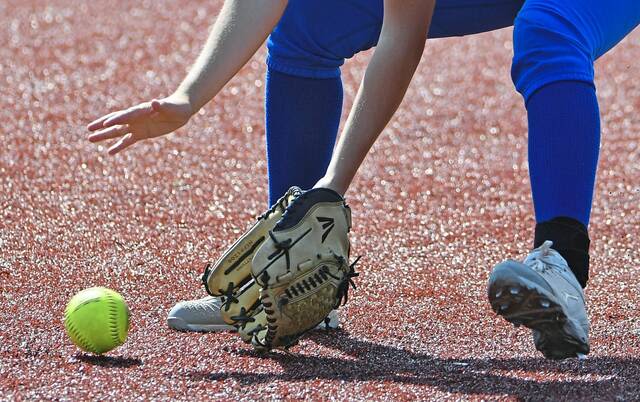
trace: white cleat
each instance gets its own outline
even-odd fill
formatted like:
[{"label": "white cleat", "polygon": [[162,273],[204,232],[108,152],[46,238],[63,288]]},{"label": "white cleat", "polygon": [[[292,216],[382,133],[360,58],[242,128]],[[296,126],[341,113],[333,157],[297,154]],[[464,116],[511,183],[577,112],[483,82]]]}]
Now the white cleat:
[{"label": "white cleat", "polygon": [[589,323],[586,312],[583,290],[563,257],[556,251],[551,249],[552,241],[545,241],[543,245],[532,251],[522,263],[509,260],[495,266],[490,276],[488,290],[489,300],[494,311],[516,326],[523,325],[533,330],[533,337],[536,348],[543,353],[545,357],[552,359],[561,359],[575,357],[583,357],[590,352],[588,339]]},{"label": "white cleat", "polygon": [[329,314],[325,319],[323,323],[318,324],[315,329],[322,330],[326,330],[337,329],[339,325],[339,314],[337,310],[332,310]]},{"label": "white cleat", "polygon": [[[170,310],[167,320],[168,326],[172,329],[181,331],[204,332],[236,331],[235,328],[224,321],[220,313],[222,302],[219,297],[208,296],[200,299],[179,302]],[[339,316],[337,311],[333,309],[323,323],[319,324],[315,329],[336,329],[339,325]]]},{"label": "white cleat", "polygon": [[235,331],[235,328],[224,321],[220,313],[221,299],[217,297],[208,296],[200,299],[179,302],[170,310],[167,320],[168,326],[173,329],[181,331],[206,332]]}]

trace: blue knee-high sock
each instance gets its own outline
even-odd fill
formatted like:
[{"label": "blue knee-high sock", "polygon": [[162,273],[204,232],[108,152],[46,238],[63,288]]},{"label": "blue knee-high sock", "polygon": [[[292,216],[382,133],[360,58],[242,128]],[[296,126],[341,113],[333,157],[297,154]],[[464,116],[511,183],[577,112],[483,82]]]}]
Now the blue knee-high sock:
[{"label": "blue knee-high sock", "polygon": [[319,79],[301,78],[268,70],[266,80],[266,128],[269,183],[269,204],[273,204],[293,185],[306,189],[311,188],[324,174],[328,165],[335,142],[341,114],[343,95],[341,78]]},{"label": "blue knee-high sock", "polygon": [[557,217],[567,217],[575,219],[587,227],[589,222],[600,143],[600,122],[599,109],[594,86],[590,83],[575,81],[562,81],[546,85],[532,94],[527,103],[529,131],[529,165],[533,199],[537,222],[544,222]]}]

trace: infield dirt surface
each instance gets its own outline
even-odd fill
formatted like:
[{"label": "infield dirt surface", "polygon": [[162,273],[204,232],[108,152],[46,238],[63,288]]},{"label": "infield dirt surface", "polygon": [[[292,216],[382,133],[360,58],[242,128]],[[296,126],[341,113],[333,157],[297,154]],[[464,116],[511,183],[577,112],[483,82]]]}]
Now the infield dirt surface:
[{"label": "infield dirt surface", "polygon": [[[106,156],[106,147],[88,143],[85,124],[102,114],[172,92],[196,56],[219,9],[220,1],[8,1],[0,2],[0,118],[2,122],[0,168],[0,399],[212,399],[351,399],[499,399],[632,400],[640,398],[640,151],[640,32],[635,32],[596,65],[603,124],[602,147],[591,227],[592,277],[586,292],[591,323],[591,353],[586,360],[548,361],[535,351],[527,329],[512,327],[492,313],[485,292],[490,267],[506,258],[523,258],[532,244],[533,217],[526,158],[526,119],[523,103],[510,81],[511,30],[429,42],[421,65],[402,106],[367,159],[347,197],[354,213],[353,254],[362,256],[358,287],[343,310],[341,330],[313,333],[290,351],[258,356],[233,333],[199,334],[170,331],[165,322],[169,309],[180,300],[205,296],[199,280],[205,262],[216,258],[266,207],[267,191],[263,117],[264,49],[257,55],[227,87],[184,128],[168,138],[141,143],[117,158]],[[127,343],[103,358],[82,354],[66,337],[61,319],[70,296],[90,286],[105,286],[121,292],[132,310],[132,326]],[[370,52],[349,60],[343,70],[347,109],[350,105]]]}]

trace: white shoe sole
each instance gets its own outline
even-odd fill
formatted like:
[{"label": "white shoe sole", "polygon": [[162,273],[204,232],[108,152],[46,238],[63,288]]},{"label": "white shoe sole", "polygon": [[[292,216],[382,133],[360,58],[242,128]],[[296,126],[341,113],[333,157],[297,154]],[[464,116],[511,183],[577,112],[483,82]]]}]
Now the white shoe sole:
[{"label": "white shoe sole", "polygon": [[[172,329],[179,331],[192,332],[223,332],[230,331],[235,332],[236,328],[230,325],[224,324],[212,324],[208,325],[202,324],[190,324],[178,317],[169,317],[167,320],[168,326]],[[338,328],[339,324],[339,316],[337,311],[333,309],[328,316],[328,320],[319,324],[314,330],[329,330]]]},{"label": "white shoe sole", "polygon": [[332,310],[329,314],[325,319],[325,321],[319,324],[315,327],[315,330],[326,330],[337,329],[339,325],[339,315],[337,311],[338,310]]},{"label": "white shoe sole", "polygon": [[517,327],[521,325],[538,332],[539,336],[534,336],[534,342],[536,347],[546,358],[555,359],[576,358],[589,353],[589,346],[587,337],[583,330],[575,320],[568,317],[563,307],[544,280],[538,277],[527,267],[519,262],[507,261],[496,266],[490,276],[488,295],[493,311]]},{"label": "white shoe sole", "polygon": [[197,332],[216,332],[235,331],[235,327],[225,324],[189,324],[184,320],[180,318],[176,317],[169,317],[167,320],[168,326],[172,329],[180,331]]}]

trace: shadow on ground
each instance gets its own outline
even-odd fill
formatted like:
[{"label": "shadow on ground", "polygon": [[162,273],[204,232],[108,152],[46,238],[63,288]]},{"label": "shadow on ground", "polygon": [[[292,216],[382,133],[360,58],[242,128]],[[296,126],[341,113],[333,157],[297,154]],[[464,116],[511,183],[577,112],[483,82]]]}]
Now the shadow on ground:
[{"label": "shadow on ground", "polygon": [[142,360],[138,358],[131,358],[116,356],[106,356],[102,355],[100,356],[85,354],[78,354],[74,357],[79,361],[97,366],[108,367],[116,367],[127,368],[142,365]]},{"label": "shadow on ground", "polygon": [[278,381],[295,382],[318,379],[353,382],[376,381],[435,387],[445,392],[466,394],[507,395],[529,400],[550,399],[634,399],[640,390],[640,358],[593,357],[583,361],[576,359],[553,361],[542,358],[478,359],[445,359],[355,339],[342,330],[329,333],[316,333],[308,337],[320,345],[341,351],[346,357],[333,357],[311,356],[277,352],[261,355],[251,350],[238,350],[235,354],[277,361],[283,372],[275,373],[223,372],[188,372],[190,379],[216,381],[234,379],[245,385]]}]

